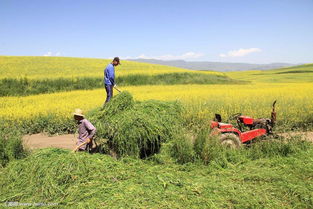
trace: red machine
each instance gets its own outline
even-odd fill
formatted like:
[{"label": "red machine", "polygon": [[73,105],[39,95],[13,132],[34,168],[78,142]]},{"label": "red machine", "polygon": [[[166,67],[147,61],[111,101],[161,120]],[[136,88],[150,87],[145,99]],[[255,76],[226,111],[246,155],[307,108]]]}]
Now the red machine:
[{"label": "red machine", "polygon": [[215,135],[220,134],[221,143],[231,147],[239,147],[243,143],[248,142],[258,137],[270,134],[272,134],[272,130],[274,126],[276,119],[276,114],[275,109],[276,99],[272,105],[271,119],[265,118],[254,119],[248,116],[245,116],[240,113],[236,113],[228,119],[237,121],[237,128],[230,124],[220,122],[223,120],[219,114],[215,114],[215,119],[211,123],[212,134]]}]

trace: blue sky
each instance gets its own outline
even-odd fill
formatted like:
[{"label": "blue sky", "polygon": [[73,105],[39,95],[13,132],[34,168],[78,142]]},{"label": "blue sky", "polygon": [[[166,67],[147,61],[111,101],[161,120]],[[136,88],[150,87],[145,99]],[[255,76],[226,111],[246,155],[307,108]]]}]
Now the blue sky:
[{"label": "blue sky", "polygon": [[126,0],[113,1],[90,0],[86,1],[68,0],[0,0],[0,55],[58,56],[81,57],[108,58],[116,56],[123,58],[139,58],[177,59],[196,61],[240,62],[257,63],[285,62],[294,63],[313,63],[313,0],[245,0],[179,0]]}]

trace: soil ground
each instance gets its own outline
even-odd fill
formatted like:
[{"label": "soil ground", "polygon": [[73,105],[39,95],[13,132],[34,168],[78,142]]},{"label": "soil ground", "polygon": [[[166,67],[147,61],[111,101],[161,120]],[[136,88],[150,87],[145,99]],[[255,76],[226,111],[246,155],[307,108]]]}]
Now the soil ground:
[{"label": "soil ground", "polygon": [[[43,134],[36,134],[32,135],[25,135],[23,138],[23,142],[25,146],[31,149],[36,149],[50,147],[69,149],[73,150],[75,147],[77,138],[78,137],[71,134],[67,135],[50,136]],[[278,135],[288,138],[296,136],[300,137],[305,140],[309,140],[309,141],[313,142],[313,132],[290,132],[286,133],[282,133]]]},{"label": "soil ground", "polygon": [[25,146],[31,149],[36,149],[50,147],[61,148],[74,150],[76,143],[77,140],[75,136],[71,134],[67,135],[50,136],[43,134],[35,134],[33,135],[25,135],[23,138],[23,142]]},{"label": "soil ground", "polygon": [[295,137],[301,137],[302,140],[307,140],[313,142],[313,132],[286,132],[288,133],[283,133],[277,134],[286,138]]}]

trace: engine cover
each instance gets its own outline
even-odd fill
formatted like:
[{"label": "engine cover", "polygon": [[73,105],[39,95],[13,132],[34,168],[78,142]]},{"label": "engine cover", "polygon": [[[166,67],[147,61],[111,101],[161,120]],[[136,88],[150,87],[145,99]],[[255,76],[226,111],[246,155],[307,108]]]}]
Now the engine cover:
[{"label": "engine cover", "polygon": [[240,122],[241,122],[246,125],[252,125],[254,123],[254,119],[250,117],[246,116],[239,116],[239,118]]}]

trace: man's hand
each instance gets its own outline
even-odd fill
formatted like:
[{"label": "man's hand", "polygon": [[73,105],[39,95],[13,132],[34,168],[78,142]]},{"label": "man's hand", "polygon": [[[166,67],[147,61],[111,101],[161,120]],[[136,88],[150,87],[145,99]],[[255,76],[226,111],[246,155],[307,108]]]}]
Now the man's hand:
[{"label": "man's hand", "polygon": [[79,148],[91,142],[93,140],[89,138],[87,138],[86,141],[76,147],[72,152],[76,152]]}]

